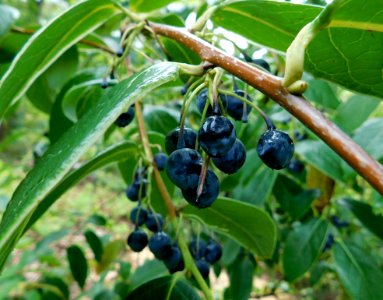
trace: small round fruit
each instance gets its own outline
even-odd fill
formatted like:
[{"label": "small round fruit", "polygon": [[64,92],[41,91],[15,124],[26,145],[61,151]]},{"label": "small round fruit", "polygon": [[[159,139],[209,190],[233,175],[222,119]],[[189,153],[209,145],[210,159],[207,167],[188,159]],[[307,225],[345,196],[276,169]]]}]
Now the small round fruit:
[{"label": "small round fruit", "polygon": [[204,257],[206,249],[206,243],[203,239],[199,238],[195,238],[190,242],[189,243],[188,248],[191,253],[193,257],[193,258],[198,259]]},{"label": "small round fruit", "polygon": [[161,171],[165,169],[167,162],[168,156],[165,154],[161,152],[162,153],[159,153],[154,156],[154,160],[157,167],[159,171]]},{"label": "small round fruit", "polygon": [[146,195],[146,188],[147,182],[146,180],[142,180],[141,182],[136,181],[129,185],[126,191],[126,196],[132,201],[137,201],[145,197]]},{"label": "small round fruit", "polygon": [[223,172],[227,174],[232,174],[236,172],[242,167],[245,162],[246,158],[246,151],[245,147],[242,142],[238,139],[237,138],[233,146],[226,154],[221,157],[213,158],[213,162],[216,167]]},{"label": "small round fruit", "polygon": [[149,230],[153,232],[157,232],[162,230],[163,224],[164,222],[162,217],[161,214],[157,213],[150,213],[148,216],[146,221],[145,224]]},{"label": "small round fruit", "polygon": [[130,215],[130,219],[136,226],[140,226],[145,223],[148,217],[148,211],[144,208],[140,206],[136,207],[132,210]]},{"label": "small round fruit", "polygon": [[292,160],[291,160],[287,167],[289,171],[296,174],[301,174],[304,169],[304,165],[300,160],[294,159]]},{"label": "small round fruit", "polygon": [[260,66],[269,72],[271,71],[269,63],[263,59],[253,59],[252,62]]},{"label": "small round fruit", "polygon": [[207,118],[198,132],[198,136],[199,142],[203,150],[209,155],[213,157],[219,157],[225,155],[231,148],[235,142],[236,138],[236,134],[235,129],[233,125],[230,120],[225,117],[221,116],[211,116]]},{"label": "small round fruit", "polygon": [[283,132],[278,130],[271,129],[263,133],[260,138],[257,145],[257,152],[262,161],[270,168],[278,170],[287,167],[294,153],[294,144],[289,135]]},{"label": "small round fruit", "polygon": [[146,234],[143,230],[137,229],[131,233],[128,237],[127,242],[130,248],[135,252],[140,252],[145,248],[148,243],[148,238]]},{"label": "small round fruit", "polygon": [[135,114],[135,111],[134,106],[130,106],[127,112],[123,113],[119,116],[115,122],[115,124],[119,127],[125,127],[131,123],[134,118]]},{"label": "small round fruit", "polygon": [[164,262],[167,268],[171,274],[176,272],[179,271],[183,270],[184,266],[183,258],[180,250],[178,246],[172,246],[170,255],[168,258],[164,259]]},{"label": "small round fruit", "polygon": [[335,242],[334,237],[332,233],[330,233],[327,238],[326,242],[322,250],[322,252],[324,252],[328,250],[333,246],[334,242]]},{"label": "small round fruit", "polygon": [[148,245],[149,243],[149,248],[156,258],[160,260],[163,260],[167,258],[171,255],[172,249],[172,242],[169,236],[165,233],[161,231],[154,234],[153,235],[150,239]]},{"label": "small round fruit", "polygon": [[198,184],[198,180],[202,165],[202,159],[199,153],[195,150],[184,148],[172,152],[168,158],[166,169],[166,172],[171,181],[181,189],[193,187]]},{"label": "small round fruit", "polygon": [[202,192],[197,200],[198,180],[195,182],[190,187],[182,189],[182,194],[188,203],[199,208],[205,208],[211,206],[212,204],[217,198],[219,194],[219,182],[218,178],[213,171],[209,170],[208,169],[205,180],[203,185]]},{"label": "small round fruit", "polygon": [[184,127],[182,138],[179,142],[180,134],[180,128],[177,128],[168,133],[165,139],[165,147],[166,151],[169,155],[174,151],[178,149],[185,148],[195,149],[197,136],[195,132],[191,129],[186,127]]},{"label": "small round fruit", "polygon": [[218,262],[222,255],[222,247],[217,243],[213,241],[210,241],[206,247],[205,254],[204,253],[205,259],[206,261],[211,264]]},{"label": "small round fruit", "polygon": [[209,276],[210,267],[208,263],[204,260],[199,259],[195,261],[195,263],[199,271],[204,279],[207,279]]},{"label": "small round fruit", "polygon": [[[247,116],[250,112],[252,108],[251,106],[243,102],[239,99],[233,96],[227,95],[223,95],[222,94],[221,99],[225,99],[227,103],[226,111],[230,116],[236,120],[241,121],[239,120],[246,121],[247,121]],[[241,90],[236,90],[233,92],[239,96],[244,97],[246,96],[247,100],[252,101],[252,100],[248,94]]]},{"label": "small round fruit", "polygon": [[[197,107],[200,113],[203,114],[204,109],[207,101],[208,101],[208,90],[209,89],[205,88],[198,94],[197,101]],[[209,104],[207,109],[206,114],[207,117],[211,116],[215,114],[221,115],[222,114],[221,107],[219,107],[218,112],[215,113],[213,107]],[[224,98],[220,97],[223,108],[226,109],[226,101],[222,100]]]}]

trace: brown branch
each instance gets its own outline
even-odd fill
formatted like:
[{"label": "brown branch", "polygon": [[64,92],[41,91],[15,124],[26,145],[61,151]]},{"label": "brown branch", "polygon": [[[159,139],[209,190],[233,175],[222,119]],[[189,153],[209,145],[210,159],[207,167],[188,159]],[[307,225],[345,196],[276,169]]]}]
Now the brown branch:
[{"label": "brown branch", "polygon": [[[97,48],[113,55],[117,54],[115,52],[115,51],[104,45],[84,39],[83,39],[79,41],[79,43],[96,48]],[[36,31],[37,30],[33,30],[19,27],[12,27],[11,30],[12,32],[20,34],[29,35],[33,35]]]},{"label": "brown branch", "polygon": [[201,39],[192,34],[185,29],[151,22],[150,25],[154,32],[160,35],[165,36],[181,43],[199,55],[203,60],[213,64],[219,66],[262,92],[272,99],[288,111],[325,142],[377,190],[383,196],[383,167],[376,161],[372,158],[358,145],[354,141],[323,115],[301,96],[290,94],[282,85],[281,78],[266,73],[227,54]]}]

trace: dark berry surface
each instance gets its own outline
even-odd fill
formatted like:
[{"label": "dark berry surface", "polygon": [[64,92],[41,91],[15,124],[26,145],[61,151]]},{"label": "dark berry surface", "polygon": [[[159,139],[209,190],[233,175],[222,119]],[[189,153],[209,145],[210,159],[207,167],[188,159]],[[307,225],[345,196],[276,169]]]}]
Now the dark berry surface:
[{"label": "dark berry surface", "polygon": [[134,106],[130,106],[127,112],[123,113],[119,116],[115,122],[116,125],[120,127],[125,127],[131,123],[134,118],[135,114],[135,111]]},{"label": "dark berry surface", "polygon": [[232,174],[236,172],[242,167],[245,162],[246,158],[246,151],[245,147],[242,142],[238,139],[237,138],[233,146],[226,154],[221,157],[213,158],[213,162],[216,167],[223,172],[227,174]]},{"label": "dark berry surface", "polygon": [[[197,107],[200,113],[202,114],[204,110],[206,103],[208,100],[208,90],[209,89],[205,88],[198,94],[197,101]],[[215,113],[213,107],[209,104],[206,112],[206,116],[208,117],[213,115],[214,114],[220,115],[222,114],[221,107],[218,107],[218,111],[216,112]],[[226,109],[226,99],[220,97],[223,108]]]},{"label": "dark berry surface", "polygon": [[140,181],[142,182],[136,181],[129,185],[126,191],[126,196],[132,201],[137,201],[140,199],[144,198],[146,195],[146,189],[147,181],[145,180]]},{"label": "dark berry surface", "polygon": [[300,160],[294,159],[292,160],[291,160],[287,167],[289,171],[296,174],[300,174],[304,169],[304,165]]},{"label": "dark berry surface", "polygon": [[269,72],[271,71],[269,63],[263,59],[253,59],[252,62],[260,66]]},{"label": "dark berry surface", "polygon": [[[164,262],[170,273],[173,273],[177,271],[180,271],[182,270],[184,266],[182,255],[180,250],[178,246],[172,246],[171,251],[171,253],[168,258],[165,259]],[[180,268],[182,265],[182,269],[180,270]]]},{"label": "dark berry surface", "polygon": [[[239,99],[233,96],[227,95],[222,95],[220,96],[222,100],[222,101],[227,103],[226,110],[226,111],[229,115],[230,116],[236,120],[241,121],[239,120],[246,121],[247,121],[247,116],[250,112],[252,108],[251,106],[243,102]],[[246,97],[250,102],[251,100],[250,96],[245,93],[244,91],[240,90],[235,90],[234,93],[242,97]]]},{"label": "dark berry surface", "polygon": [[206,249],[204,254],[205,258],[205,259],[208,263],[213,264],[217,262],[221,258],[222,254],[222,247],[217,243],[213,241],[211,241],[207,244]]},{"label": "dark berry surface", "polygon": [[203,150],[209,155],[213,157],[218,157],[222,156],[228,152],[231,148],[235,142],[236,138],[236,133],[233,125],[230,120],[225,117],[221,116],[212,116],[207,118],[198,132],[198,136],[199,142]]},{"label": "dark berry surface", "polygon": [[148,239],[147,235],[143,230],[137,229],[131,233],[128,237],[127,242],[130,248],[135,252],[139,252],[143,250],[146,246],[148,243]]},{"label": "dark berry surface", "polygon": [[184,126],[183,134],[180,140],[180,128],[177,128],[168,133],[165,139],[165,148],[167,153],[170,154],[174,151],[181,148],[186,148],[195,149],[197,137],[197,135],[192,129],[185,127]]},{"label": "dark berry surface", "polygon": [[170,154],[168,159],[166,168],[166,172],[171,181],[176,185],[182,189],[196,186],[198,184],[198,180],[202,165],[202,159],[199,153],[195,150],[185,148],[177,150]]},{"label": "dark berry surface", "polygon": [[197,200],[198,180],[193,182],[190,187],[182,189],[182,194],[188,203],[199,208],[205,208],[211,206],[212,204],[217,198],[219,194],[220,187],[219,186],[219,182],[218,178],[212,170],[208,170],[206,176],[203,186],[202,193]]},{"label": "dark berry surface", "polygon": [[198,259],[203,257],[205,253],[206,249],[206,243],[203,239],[199,238],[195,238],[191,241],[189,242],[188,247],[193,257],[193,258]]},{"label": "dark berry surface", "polygon": [[199,271],[204,279],[207,279],[209,276],[210,267],[208,263],[205,260],[199,259],[195,261],[195,263]]},{"label": "dark berry surface", "polygon": [[162,217],[161,214],[157,213],[149,213],[146,221],[145,224],[149,230],[153,232],[157,232],[162,230],[163,224],[164,222]]},{"label": "dark berry surface", "polygon": [[148,245],[149,243],[149,248],[151,252],[155,255],[156,258],[162,260],[167,258],[171,255],[172,249],[172,242],[169,236],[165,233],[161,231],[154,234],[153,235],[150,239]]},{"label": "dark berry surface", "polygon": [[148,217],[148,211],[144,208],[140,206],[136,207],[132,210],[130,215],[130,219],[136,226],[140,226],[145,223]]},{"label": "dark berry surface", "polygon": [[268,167],[278,170],[287,167],[294,153],[294,146],[293,142],[289,136],[285,133],[281,131],[277,130],[268,130],[262,134],[258,142],[257,146],[257,150],[258,154],[261,159]]},{"label": "dark berry surface", "polygon": [[164,170],[166,167],[168,156],[165,154],[161,152],[162,153],[159,153],[154,156],[154,160],[157,167],[160,171]]}]

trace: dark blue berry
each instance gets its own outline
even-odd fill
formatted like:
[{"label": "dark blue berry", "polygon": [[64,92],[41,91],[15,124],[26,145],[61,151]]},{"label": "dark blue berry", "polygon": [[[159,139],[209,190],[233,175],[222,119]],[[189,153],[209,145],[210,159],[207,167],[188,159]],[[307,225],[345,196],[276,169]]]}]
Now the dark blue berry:
[{"label": "dark blue berry", "polygon": [[178,149],[185,148],[195,149],[197,136],[195,132],[191,129],[186,127],[184,127],[183,132],[181,139],[180,138],[180,128],[177,128],[168,133],[165,139],[165,148],[167,152],[169,155],[174,151]]},{"label": "dark blue berry", "polygon": [[268,62],[263,59],[253,59],[252,62],[260,66],[269,72],[271,71],[270,66],[268,63]]},{"label": "dark blue berry", "polygon": [[181,94],[182,96],[186,95],[187,91],[189,87],[189,86],[190,85],[186,84],[182,87],[181,92]]},{"label": "dark blue berry", "polygon": [[147,168],[143,167],[139,167],[135,172],[134,176],[134,180],[135,182],[139,182],[147,179]]},{"label": "dark blue berry", "polygon": [[208,263],[204,260],[199,259],[195,261],[195,263],[199,271],[204,279],[207,279],[209,276],[210,267]]},{"label": "dark blue berry", "polygon": [[145,197],[146,195],[146,189],[147,181],[145,180],[141,180],[143,181],[136,181],[129,185],[126,191],[126,196],[132,201],[137,201]]},{"label": "dark blue berry", "polygon": [[199,208],[205,208],[211,206],[212,204],[217,198],[219,194],[219,182],[218,178],[212,170],[207,170],[206,177],[203,184],[202,192],[197,200],[197,196],[198,186],[198,181],[194,181],[190,187],[184,188],[182,190],[182,196],[186,199],[188,203]]},{"label": "dark blue berry", "polygon": [[157,167],[160,171],[164,170],[166,167],[168,156],[165,154],[161,152],[162,153],[159,153],[154,156],[154,160]]},{"label": "dark blue berry", "polygon": [[168,258],[164,259],[164,262],[167,268],[171,274],[172,274],[178,271],[182,271],[184,268],[184,263],[182,255],[180,250],[178,246],[172,246],[170,255]]},{"label": "dark blue berry", "polygon": [[225,117],[221,116],[211,116],[207,118],[198,132],[198,136],[199,142],[203,150],[209,155],[213,157],[219,157],[225,155],[231,148],[234,144],[236,139],[236,134],[235,129],[233,125],[230,120]]},{"label": "dark blue berry", "polygon": [[136,207],[132,210],[130,215],[130,219],[136,226],[140,226],[145,223],[148,217],[148,211],[144,208],[140,206]]},{"label": "dark blue berry", "polygon": [[[245,122],[247,121],[247,117],[250,112],[252,108],[251,106],[243,102],[239,99],[233,96],[227,95],[221,95],[221,99],[225,102],[227,103],[226,111],[230,116],[236,120],[241,120]],[[251,101],[251,100],[250,96],[243,91],[241,90],[236,90],[233,92],[239,96],[244,97],[246,96],[247,100]]]},{"label": "dark blue berry", "polygon": [[331,249],[331,248],[335,241],[334,238],[333,234],[330,233],[327,238],[326,242],[322,250],[322,252],[325,252],[327,250]]},{"label": "dark blue berry", "polygon": [[336,215],[333,215],[331,218],[331,222],[338,228],[344,228],[349,226],[349,222],[340,220]]},{"label": "dark blue berry", "polygon": [[134,118],[135,114],[135,111],[134,106],[130,106],[127,112],[123,113],[119,116],[115,122],[115,124],[119,127],[125,127],[131,123]]},{"label": "dark blue berry", "polygon": [[291,160],[287,167],[287,169],[291,172],[296,174],[300,174],[304,169],[304,165],[300,160],[294,159],[292,160]]},{"label": "dark blue berry", "polygon": [[222,254],[222,247],[217,243],[213,241],[210,241],[206,247],[205,254],[204,253],[205,259],[208,263],[213,264],[217,262],[221,258]]},{"label": "dark blue berry", "polygon": [[[198,94],[197,101],[197,107],[200,113],[202,114],[204,110],[206,103],[208,100],[208,90],[209,89],[205,88]],[[218,115],[222,114],[221,109],[220,107],[219,107],[217,112],[215,113],[213,107],[209,104],[206,112],[206,116],[211,116],[215,114],[218,114]],[[221,102],[224,109],[226,108],[226,99],[225,99],[221,97]]]},{"label": "dark blue berry", "polygon": [[307,139],[308,136],[307,133],[304,132],[302,133],[297,130],[294,130],[294,136],[297,141],[302,141],[306,139]]},{"label": "dark blue berry", "polygon": [[236,172],[242,167],[245,162],[246,158],[246,151],[245,147],[242,142],[238,139],[237,138],[233,146],[226,154],[221,157],[213,158],[214,165],[220,170],[225,173],[228,174],[232,174]]},{"label": "dark blue berry", "polygon": [[166,168],[166,172],[171,181],[176,185],[182,189],[196,186],[198,184],[198,180],[202,165],[202,159],[199,153],[195,150],[184,148],[175,151],[171,153],[168,159]]},{"label": "dark blue berry", "polygon": [[206,243],[203,239],[199,238],[195,238],[189,243],[188,247],[190,252],[193,257],[193,258],[198,259],[204,257],[206,249]]},{"label": "dark blue berry", "polygon": [[122,57],[124,50],[120,45],[116,52],[117,57]]},{"label": "dark blue berry", "polygon": [[271,129],[263,133],[260,138],[257,145],[257,152],[262,161],[270,168],[278,170],[287,167],[294,153],[294,146],[293,142],[289,136],[285,133],[278,130]]},{"label": "dark blue berry", "polygon": [[150,213],[148,216],[146,221],[145,224],[149,230],[153,232],[157,232],[162,230],[163,224],[164,222],[162,217],[161,214],[157,213]]},{"label": "dark blue berry", "polygon": [[166,233],[162,232],[158,232],[154,234],[153,235],[148,242],[150,251],[154,254],[154,256],[158,259],[163,260],[167,258],[171,255],[172,251],[172,242],[170,238]]},{"label": "dark blue berry", "polygon": [[148,243],[148,238],[146,234],[143,230],[137,229],[131,233],[128,237],[127,242],[130,248],[135,252],[139,252],[143,250],[146,246]]},{"label": "dark blue berry", "polygon": [[102,80],[101,87],[102,89],[106,89],[108,86],[108,82],[106,78],[103,78]]}]

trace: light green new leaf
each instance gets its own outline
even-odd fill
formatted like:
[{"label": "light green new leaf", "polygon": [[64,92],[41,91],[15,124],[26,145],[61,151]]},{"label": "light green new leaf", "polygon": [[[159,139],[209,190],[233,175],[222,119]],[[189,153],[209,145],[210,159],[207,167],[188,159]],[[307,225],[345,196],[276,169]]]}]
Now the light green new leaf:
[{"label": "light green new leaf", "polygon": [[105,0],[92,0],[79,3],[72,7],[33,35],[29,41],[25,44],[0,82],[0,119],[3,117],[8,107],[20,98],[32,84],[36,78],[46,70],[51,65],[69,48],[110,18],[122,12],[111,1]]},{"label": "light green new leaf", "polygon": [[131,0],[130,2],[130,6],[129,8],[137,12],[147,12],[155,10],[163,7],[175,1],[176,0],[154,0],[156,1],[150,0]]},{"label": "light green new leaf", "polygon": [[338,275],[341,282],[346,290],[353,300],[378,299],[383,299],[383,291],[382,287],[383,277],[383,273],[377,262],[371,257],[370,253],[366,252],[359,248],[353,245],[347,245],[343,243],[337,243],[332,249],[335,265],[335,270]]},{"label": "light green new leaf", "polygon": [[[360,0],[342,0],[343,4],[331,17],[331,21],[328,28],[321,31],[312,41],[306,50],[305,61],[305,69],[315,75],[339,84],[356,91],[383,97],[383,80],[381,71],[383,67],[383,8],[382,1]],[[241,1],[220,7],[212,18],[215,24],[239,34],[259,44],[281,51],[285,52],[297,34],[305,25],[313,20],[323,9],[318,6],[295,4],[286,2],[258,0],[259,1]]]},{"label": "light green new leaf", "polygon": [[1,15],[0,22],[0,37],[4,35],[9,30],[12,25],[13,22],[18,18],[19,14],[18,10],[10,6],[4,4],[0,4],[0,17]]},{"label": "light green new leaf", "polygon": [[210,208],[200,209],[189,205],[182,211],[186,214],[195,216],[200,219],[215,230],[230,237],[238,242],[244,247],[262,257],[271,257],[275,248],[276,240],[276,228],[275,224],[269,215],[263,210],[255,206],[236,200],[225,198],[218,198]]},{"label": "light green new leaf", "polygon": [[286,278],[290,281],[293,281],[303,275],[307,271],[308,271],[318,257],[322,250],[325,243],[329,228],[329,223],[324,220],[314,218],[307,222],[293,229],[288,236],[285,247],[283,258],[283,266]]},{"label": "light green new leaf", "polygon": [[5,260],[18,240],[34,211],[45,198],[60,182],[70,169],[95,141],[99,140],[110,125],[114,122],[116,118],[138,99],[143,97],[152,90],[162,84],[176,79],[178,75],[178,67],[171,63],[159,63],[109,89],[95,107],[89,111],[54,144],[48,150],[17,188],[4,214],[0,227],[0,266],[4,265]]}]

